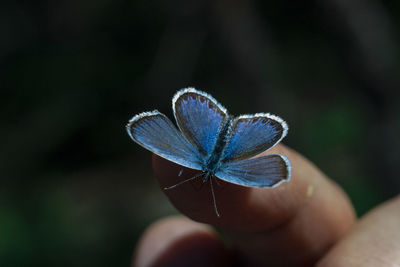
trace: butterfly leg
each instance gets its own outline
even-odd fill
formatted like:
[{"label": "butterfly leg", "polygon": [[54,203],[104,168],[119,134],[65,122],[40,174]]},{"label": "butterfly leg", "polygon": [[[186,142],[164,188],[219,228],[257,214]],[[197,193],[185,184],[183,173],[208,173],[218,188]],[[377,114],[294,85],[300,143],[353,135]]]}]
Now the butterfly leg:
[{"label": "butterfly leg", "polygon": [[205,183],[206,183],[209,177],[210,177],[210,173],[208,172],[206,173],[205,174],[205,175],[202,180],[204,184]]},{"label": "butterfly leg", "polygon": [[213,179],[211,177],[210,182],[211,191],[213,200],[214,207],[217,217],[220,217],[219,210],[218,212],[216,201],[215,195],[213,187],[212,182]]},{"label": "butterfly leg", "polygon": [[172,189],[182,184],[193,180],[203,175],[204,175],[204,173],[200,173],[192,177],[182,181],[174,185],[170,186],[164,188],[164,190],[167,190]]}]

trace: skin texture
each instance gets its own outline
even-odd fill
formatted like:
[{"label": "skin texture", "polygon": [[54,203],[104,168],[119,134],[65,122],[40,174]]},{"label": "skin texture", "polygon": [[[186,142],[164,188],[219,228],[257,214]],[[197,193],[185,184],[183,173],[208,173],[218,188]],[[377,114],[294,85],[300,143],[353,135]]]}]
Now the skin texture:
[{"label": "skin texture", "polygon": [[[299,154],[283,145],[279,145],[261,155],[277,153],[287,156],[292,164],[292,178],[290,182],[282,184],[275,188],[264,188],[244,187],[220,181],[213,183],[218,207],[221,217],[216,216],[213,206],[209,182],[202,184],[200,180],[183,184],[173,189],[164,191],[174,206],[190,219],[179,217],[166,218],[150,226],[143,235],[136,249],[133,260],[133,266],[311,266],[322,266],[394,266],[393,262],[400,264],[400,234],[393,234],[400,222],[400,198],[374,210],[359,222],[356,222],[352,206],[344,192],[311,163]],[[154,155],[153,160],[154,172],[162,188],[175,184],[194,175],[199,172],[185,168]],[[215,226],[224,233],[224,240],[209,227],[204,224]]]}]

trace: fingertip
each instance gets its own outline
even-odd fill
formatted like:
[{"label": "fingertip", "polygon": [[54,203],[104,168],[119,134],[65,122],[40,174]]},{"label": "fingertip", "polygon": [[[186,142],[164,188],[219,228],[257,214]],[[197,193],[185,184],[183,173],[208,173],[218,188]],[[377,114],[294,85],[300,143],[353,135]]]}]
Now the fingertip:
[{"label": "fingertip", "polygon": [[166,218],[156,222],[150,226],[145,232],[138,243],[133,259],[132,266],[138,267],[159,266],[227,266],[230,261],[229,253],[215,232],[209,227],[203,224],[197,223],[183,217],[179,217],[175,216]]},{"label": "fingertip", "polygon": [[[204,222],[220,227],[227,232],[235,245],[250,259],[255,259],[261,263],[271,262],[273,263],[284,262],[288,265],[300,265],[314,262],[322,255],[349,230],[355,220],[354,211],[350,202],[343,190],[327,177],[309,161],[298,153],[283,145],[279,145],[261,155],[274,154],[282,154],[288,158],[292,167],[292,176],[289,182],[283,183],[275,188],[267,188],[245,187],[223,182],[223,187],[214,186],[216,201],[221,217],[217,217],[213,207],[211,192],[209,182],[200,190],[196,190],[189,182],[170,190],[164,191],[172,203],[184,214],[197,221]],[[156,156],[153,159],[154,171],[161,186],[171,185],[195,175],[198,171],[188,169]],[[272,253],[266,254],[262,252],[266,249]],[[184,175],[178,176],[182,169]],[[282,257],[282,255],[291,255],[291,257]]]},{"label": "fingertip", "polygon": [[[173,205],[181,212],[195,221],[208,223],[217,226],[221,226],[225,228],[236,227],[240,227],[247,224],[241,221],[246,218],[246,212],[236,220],[230,220],[234,217],[237,217],[237,210],[243,210],[248,206],[245,200],[252,188],[239,186],[220,180],[216,183],[202,180],[202,175],[195,180],[180,185],[167,190],[163,190]],[[201,173],[201,171],[190,169],[179,165],[153,154],[153,171],[160,185],[161,189],[172,186]],[[216,208],[214,207],[213,198],[212,185],[213,187],[216,204]]]}]

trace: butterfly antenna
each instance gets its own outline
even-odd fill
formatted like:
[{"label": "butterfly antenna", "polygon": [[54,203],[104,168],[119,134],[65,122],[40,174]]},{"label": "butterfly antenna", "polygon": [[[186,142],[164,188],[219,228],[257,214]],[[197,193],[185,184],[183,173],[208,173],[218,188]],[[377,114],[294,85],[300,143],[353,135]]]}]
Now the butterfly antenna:
[{"label": "butterfly antenna", "polygon": [[220,215],[217,208],[216,201],[216,200],[213,187],[212,182],[213,178],[211,176],[210,179],[210,183],[211,189],[213,200],[214,207],[217,217],[220,217]]},{"label": "butterfly antenna", "polygon": [[164,190],[167,190],[172,189],[182,184],[195,179],[203,175],[204,175],[204,173],[200,173],[192,177],[182,181],[174,185],[170,186],[164,188]]}]

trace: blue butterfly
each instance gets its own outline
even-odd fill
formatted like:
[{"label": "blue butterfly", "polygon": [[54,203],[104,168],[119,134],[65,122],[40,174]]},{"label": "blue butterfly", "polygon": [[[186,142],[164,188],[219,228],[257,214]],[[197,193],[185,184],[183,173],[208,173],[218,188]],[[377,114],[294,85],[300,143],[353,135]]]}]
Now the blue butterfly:
[{"label": "blue butterfly", "polygon": [[278,144],[287,135],[288,129],[286,122],[277,116],[266,113],[258,113],[251,115],[242,115],[235,118],[228,114],[227,110],[210,95],[192,88],[186,88],[177,92],[172,100],[173,112],[180,132],[165,115],[156,110],[139,114],[133,117],[126,126],[127,131],[132,140],[154,153],[168,160],[189,168],[203,171],[195,176],[164,189],[170,189],[203,175],[203,183],[209,180],[216,214],[220,216],[217,207],[211,178],[216,177],[227,182],[243,186],[266,187],[274,187],[285,181],[289,181],[291,174],[291,166],[289,161],[284,155],[272,154],[266,156],[254,157]]}]

